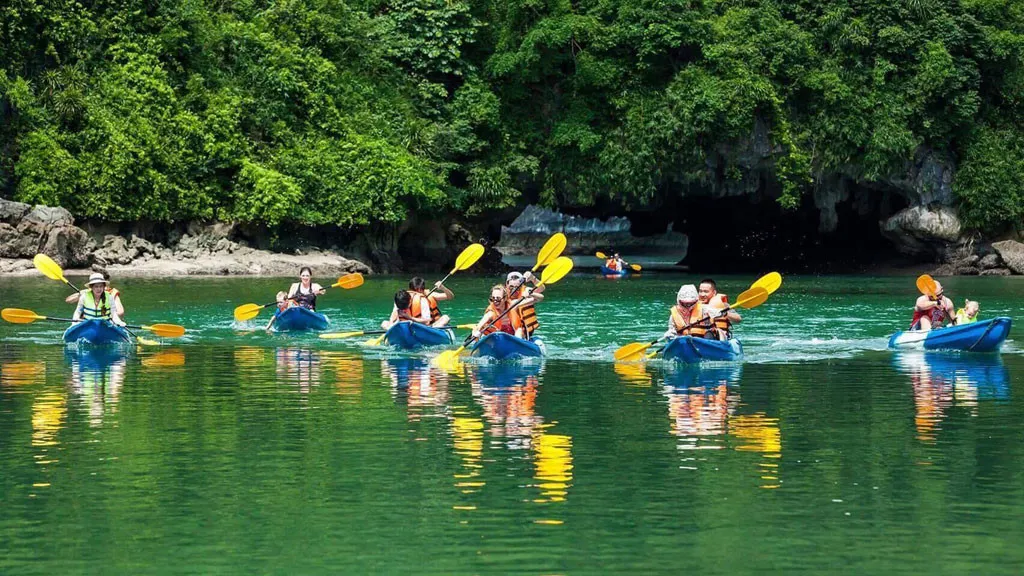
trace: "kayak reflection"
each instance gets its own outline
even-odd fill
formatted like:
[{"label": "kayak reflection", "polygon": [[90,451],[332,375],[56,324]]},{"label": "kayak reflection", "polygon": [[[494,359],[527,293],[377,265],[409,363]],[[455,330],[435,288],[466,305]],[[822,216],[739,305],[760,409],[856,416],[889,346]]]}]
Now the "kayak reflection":
[{"label": "kayak reflection", "polygon": [[688,438],[691,445],[680,445],[680,448],[724,448],[720,443],[701,443],[700,438],[725,435],[729,416],[734,413],[739,401],[739,393],[735,388],[741,378],[743,368],[741,364],[698,367],[690,365],[680,365],[663,372],[663,394],[667,396],[671,425],[670,432],[675,435]]},{"label": "kayak reflection", "polygon": [[544,421],[536,413],[536,400],[544,364],[490,363],[486,364],[466,365],[466,376],[470,381],[472,393],[476,401],[483,409],[483,415],[489,426],[489,434],[496,438],[508,438],[506,445],[509,449],[529,449],[534,429]]},{"label": "kayak reflection", "polygon": [[437,414],[449,403],[448,374],[442,370],[432,367],[427,359],[414,357],[395,357],[381,360],[381,373],[391,384],[392,397],[397,401],[404,400],[409,407],[408,418],[414,420]]},{"label": "kayak reflection", "polygon": [[127,366],[127,356],[125,351],[116,347],[66,347],[64,352],[66,361],[70,364],[70,387],[73,395],[80,401],[87,411],[90,426],[100,426],[105,416],[116,412],[118,401],[125,377]]},{"label": "kayak reflection", "polygon": [[983,355],[967,353],[910,351],[893,354],[893,364],[898,371],[909,376],[914,390],[915,412],[915,424],[919,441],[934,442],[942,421],[953,406],[965,407],[972,416],[977,416],[978,400],[1009,400],[1009,372],[999,355]]}]

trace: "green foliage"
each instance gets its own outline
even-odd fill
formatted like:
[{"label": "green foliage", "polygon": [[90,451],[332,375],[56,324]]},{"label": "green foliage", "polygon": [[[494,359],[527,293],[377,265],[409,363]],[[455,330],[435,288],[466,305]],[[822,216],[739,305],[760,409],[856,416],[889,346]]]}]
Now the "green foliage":
[{"label": "green foliage", "polygon": [[531,199],[557,205],[656,205],[669,196],[765,181],[784,207],[796,207],[817,176],[838,173],[866,182],[897,179],[921,150],[935,150],[961,163],[955,186],[966,221],[981,230],[1020,224],[1020,133],[1024,123],[1024,7],[1015,0],[804,1],[752,0],[266,0],[232,3],[138,0],[101,3],[13,0],[0,7],[0,175],[0,192],[28,201],[63,205],[80,215],[116,220],[218,218],[267,223],[356,226],[397,223],[414,211],[477,214]]}]

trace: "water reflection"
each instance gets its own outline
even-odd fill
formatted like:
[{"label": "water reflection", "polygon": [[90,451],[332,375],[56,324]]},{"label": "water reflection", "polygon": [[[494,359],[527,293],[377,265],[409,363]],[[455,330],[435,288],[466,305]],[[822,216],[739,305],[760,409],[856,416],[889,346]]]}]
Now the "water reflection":
[{"label": "water reflection", "polygon": [[543,369],[543,364],[490,363],[466,366],[466,376],[470,383],[473,396],[476,401],[483,409],[483,415],[489,425],[489,434],[495,438],[506,438],[505,447],[515,450],[524,450],[530,448],[534,428],[544,421],[536,413],[536,402],[540,380]]},{"label": "water reflection", "polygon": [[427,359],[414,357],[402,357],[381,360],[381,372],[385,379],[391,383],[392,396],[398,401],[403,399],[409,407],[408,416],[410,420],[418,420],[425,416],[444,414],[450,399],[448,388],[449,375],[444,371],[431,366]]},{"label": "water reflection", "polygon": [[320,351],[321,359],[325,367],[334,371],[337,394],[343,398],[356,400],[360,397],[362,390],[365,361],[360,357],[351,353],[336,351]]},{"label": "water reflection", "polygon": [[1009,396],[1009,373],[1000,355],[960,353],[919,352],[894,353],[893,362],[897,370],[909,376],[913,387],[915,407],[915,424],[918,439],[923,442],[934,443],[943,420],[954,405],[967,409],[972,416],[977,416],[978,401],[982,399],[995,400],[1007,400]]},{"label": "water reflection", "polygon": [[42,361],[13,361],[3,363],[0,367],[0,386],[22,386],[44,382],[46,373],[46,364]]},{"label": "water reflection", "polygon": [[308,394],[314,386],[320,385],[321,379],[321,366],[320,352],[314,349],[297,347],[283,347],[274,349],[274,354],[277,378],[279,382],[296,385],[301,393]]},{"label": "water reflection", "polygon": [[116,413],[118,402],[125,378],[128,360],[125,351],[113,347],[95,348],[80,348],[66,347],[65,352],[65,359],[70,364],[69,385],[78,402],[82,403],[87,411],[89,424],[94,427],[101,425],[105,416]]},{"label": "water reflection", "polygon": [[670,433],[685,439],[678,447],[685,450],[700,449],[719,449],[725,447],[720,437],[726,433],[729,418],[735,411],[739,403],[739,393],[735,388],[742,374],[742,364],[735,364],[721,367],[677,366],[663,373],[664,382],[662,393],[667,397],[670,422]]}]

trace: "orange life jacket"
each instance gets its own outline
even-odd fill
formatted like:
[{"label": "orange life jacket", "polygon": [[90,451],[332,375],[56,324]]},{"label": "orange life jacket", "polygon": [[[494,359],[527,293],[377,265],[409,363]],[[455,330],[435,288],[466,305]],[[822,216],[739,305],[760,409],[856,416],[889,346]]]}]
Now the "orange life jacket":
[{"label": "orange life jacket", "polygon": [[617,260],[613,258],[606,260],[605,267],[612,270],[617,271],[620,269],[619,264]]},{"label": "orange life jacket", "polygon": [[[538,321],[535,308],[533,304],[529,304],[515,308],[525,329],[525,334],[528,339],[539,327],[539,321]],[[526,286],[521,286],[515,295],[512,296],[513,301],[518,300],[525,297],[526,290]]]},{"label": "orange life jacket", "polygon": [[[727,314],[722,314],[714,319],[713,324],[718,331],[723,332],[728,336],[731,330],[731,323],[728,318]],[[709,302],[709,306],[718,309],[724,309],[728,304],[728,300],[727,295],[719,293]]]},{"label": "orange life jacket", "polygon": [[679,336],[683,336],[687,335],[697,337],[702,337],[708,332],[706,327],[699,325],[695,325],[689,328],[682,328],[689,324],[693,324],[698,322],[704,318],[702,304],[698,302],[690,309],[689,318],[684,318],[683,313],[677,305],[672,307],[670,311],[674,329]]},{"label": "orange life jacket", "polygon": [[[483,330],[484,335],[499,331],[514,335],[516,331],[523,326],[519,311],[514,307],[498,321]],[[501,314],[491,302],[484,313],[490,312],[495,320]]]},{"label": "orange life jacket", "polygon": [[442,315],[438,307],[437,302],[433,296],[426,296],[418,292],[408,291],[411,297],[410,314],[413,318],[420,318],[422,311],[422,300],[427,299],[430,310],[430,322],[434,324]]}]

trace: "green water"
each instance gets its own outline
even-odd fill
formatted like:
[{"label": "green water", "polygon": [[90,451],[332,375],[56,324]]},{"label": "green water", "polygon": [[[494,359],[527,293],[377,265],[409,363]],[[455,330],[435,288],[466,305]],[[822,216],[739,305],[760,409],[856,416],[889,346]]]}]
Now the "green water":
[{"label": "green water", "polygon": [[[127,280],[119,283],[132,323],[173,322],[188,326],[189,336],[167,345],[120,352],[75,351],[59,345],[60,323],[0,327],[0,573],[248,574],[347,573],[578,573],[611,572],[1019,573],[1024,565],[1024,354],[1016,326],[1002,355],[895,354],[885,350],[886,335],[906,324],[915,294],[912,278],[788,278],[780,291],[761,307],[747,312],[738,333],[747,352],[744,363],[690,368],[612,364],[610,352],[623,343],[659,336],[681,277],[653,276],[611,282],[577,274],[552,287],[539,312],[550,357],[540,364],[476,365],[451,374],[429,367],[429,356],[365,349],[359,343],[266,333],[231,319],[236,304],[268,301],[287,281],[240,279]],[[337,329],[372,328],[388,312],[399,278],[371,278],[359,290],[330,292],[319,303]],[[981,300],[982,316],[1024,317],[1024,280],[961,277],[947,281],[947,294]],[[36,278],[3,278],[3,303],[55,316],[69,315],[61,285]],[[470,277],[451,282],[460,298],[444,308],[458,324],[476,320],[490,280]],[[734,296],[754,278],[724,278],[719,284]]]}]

